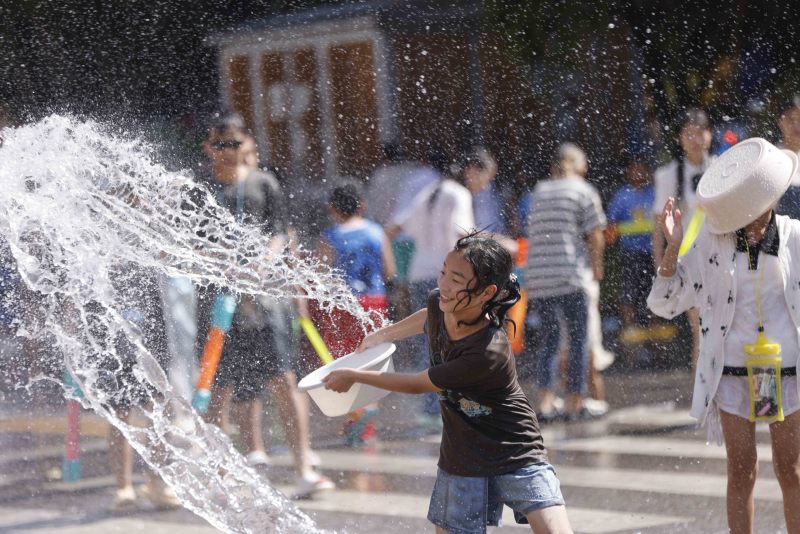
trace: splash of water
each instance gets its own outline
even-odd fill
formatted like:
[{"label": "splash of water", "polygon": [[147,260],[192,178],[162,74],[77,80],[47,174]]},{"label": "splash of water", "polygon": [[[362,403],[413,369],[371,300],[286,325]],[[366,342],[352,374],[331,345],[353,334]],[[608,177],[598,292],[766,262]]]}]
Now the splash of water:
[{"label": "splash of water", "polygon": [[[84,404],[105,417],[124,434],[136,451],[174,490],[183,504],[218,528],[231,532],[317,532],[313,521],[248,468],[227,437],[213,425],[205,424],[184,400],[173,391],[161,367],[142,341],[142,331],[124,316],[114,274],[131,266],[171,276],[187,276],[200,285],[212,283],[245,294],[287,299],[296,296],[318,299],[329,310],[336,307],[356,315],[364,325],[373,325],[373,318],[363,311],[341,278],[301,251],[269,250],[260,228],[241,225],[187,172],[169,172],[156,161],[152,147],[95,122],[54,115],[32,125],[0,131],[4,143],[0,149],[0,233],[7,240],[25,284],[42,296],[39,326],[19,329],[19,335],[35,338],[51,337],[63,355],[64,364],[85,392]],[[148,427],[127,425],[108,405],[115,395],[127,394],[136,387],[149,398],[144,410]],[[118,383],[99,362],[122,362],[118,340],[125,339],[128,351],[136,355],[132,383]]]}]

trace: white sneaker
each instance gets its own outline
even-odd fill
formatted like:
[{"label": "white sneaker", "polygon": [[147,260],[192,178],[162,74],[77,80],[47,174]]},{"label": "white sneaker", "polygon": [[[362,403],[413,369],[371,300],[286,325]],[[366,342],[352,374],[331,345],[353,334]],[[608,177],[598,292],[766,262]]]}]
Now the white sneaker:
[{"label": "white sneaker", "polygon": [[253,468],[259,475],[268,478],[270,466],[270,460],[267,454],[263,451],[259,450],[255,450],[247,454],[246,458],[246,462],[248,466]]},{"label": "white sneaker", "polygon": [[586,417],[591,419],[603,417],[608,414],[610,407],[606,401],[589,398],[585,398],[583,401],[583,407],[582,411]]},{"label": "white sneaker", "polygon": [[331,480],[315,471],[311,471],[308,475],[298,477],[295,490],[291,498],[297,500],[310,498],[315,494],[321,491],[327,491],[335,489],[335,485]]},{"label": "white sneaker", "polygon": [[248,453],[246,457],[247,465],[251,467],[255,467],[259,465],[269,465],[270,461],[269,457],[264,451],[260,450],[255,450]]},{"label": "white sneaker", "polygon": [[111,512],[121,514],[133,512],[137,509],[137,496],[133,486],[127,486],[116,490],[111,507]]}]

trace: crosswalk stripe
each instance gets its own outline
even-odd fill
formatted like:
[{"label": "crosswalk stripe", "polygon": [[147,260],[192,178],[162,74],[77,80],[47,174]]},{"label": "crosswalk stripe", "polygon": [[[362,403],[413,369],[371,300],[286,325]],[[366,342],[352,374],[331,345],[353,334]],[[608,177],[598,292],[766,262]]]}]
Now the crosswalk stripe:
[{"label": "crosswalk stripe", "polygon": [[[582,487],[586,488],[645,492],[663,494],[690,495],[720,498],[725,497],[727,476],[694,472],[661,472],[649,470],[584,467],[556,466],[559,479],[564,487]],[[436,477],[436,458],[394,454],[369,454],[362,452],[338,451],[319,451],[325,470],[358,471],[364,472]],[[767,478],[762,477],[757,480],[755,493],[758,500],[781,501],[781,492],[777,482],[773,477]],[[290,466],[294,464],[292,459],[289,455],[272,456],[274,465]],[[643,443],[648,439],[639,438]]]},{"label": "crosswalk stripe", "polygon": [[[430,495],[425,495],[391,492],[369,493],[350,490],[337,489],[319,494],[312,500],[294,501],[299,508],[308,512],[342,512],[393,517],[426,518]],[[628,529],[637,529],[691,522],[693,518],[669,515],[604,510],[572,506],[568,505],[567,509],[571,524],[575,530],[584,533],[602,534]],[[109,476],[87,478],[78,483],[53,483],[45,485],[51,490],[78,490],[97,489],[114,486],[114,478]],[[506,528],[513,527],[529,530],[529,526],[516,524],[511,510],[505,506],[503,513],[503,523]],[[286,495],[290,495],[294,488],[289,485],[276,485],[275,487]],[[274,458],[283,463],[283,456]],[[365,498],[369,504],[364,506]]]},{"label": "crosswalk stripe", "polygon": [[[639,455],[684,458],[726,459],[725,448],[715,444],[707,444],[702,441],[659,438],[636,436],[604,436],[561,441],[555,444],[551,443],[550,448],[556,451],[569,451],[599,453],[606,453],[620,455]],[[757,444],[757,452],[759,460],[772,461],[772,453],[770,445]]]},{"label": "crosswalk stripe", "polygon": [[[354,512],[363,514],[396,517],[426,518],[430,496],[386,492],[366,494],[362,492],[346,490],[337,490],[321,494],[313,500],[297,501],[298,506],[302,511],[327,512]],[[567,506],[567,510],[573,529],[583,533],[599,534],[615,532],[626,529],[636,529],[690,522],[691,518],[677,516],[611,511]],[[516,524],[513,513],[507,506],[503,509],[503,524],[505,528],[517,528],[530,531],[530,526]],[[278,489],[287,494],[291,492],[291,486],[277,486]],[[363,502],[368,494],[368,506],[360,505],[354,509],[354,504]]]},{"label": "crosswalk stripe", "polygon": [[[16,508],[0,508],[0,532],[41,532],[65,534],[86,534],[87,526],[76,520],[74,511],[52,511],[39,508],[34,509]],[[91,522],[91,532],[118,533],[145,532],[149,534],[173,534],[177,531],[184,532],[187,525],[174,523],[163,517],[154,518],[140,517],[96,517]],[[191,524],[191,531],[195,534],[219,534],[220,531],[209,524]],[[31,524],[42,526],[32,527]]]},{"label": "crosswalk stripe", "polygon": [[[727,476],[693,472],[678,473],[624,469],[569,467],[562,466],[556,468],[558,477],[563,487],[579,487],[617,491],[634,491],[663,494],[686,495],[721,498],[726,497]],[[766,479],[762,476],[756,480],[755,494],[756,500],[775,501],[780,502],[782,498],[779,483],[773,478]]]}]

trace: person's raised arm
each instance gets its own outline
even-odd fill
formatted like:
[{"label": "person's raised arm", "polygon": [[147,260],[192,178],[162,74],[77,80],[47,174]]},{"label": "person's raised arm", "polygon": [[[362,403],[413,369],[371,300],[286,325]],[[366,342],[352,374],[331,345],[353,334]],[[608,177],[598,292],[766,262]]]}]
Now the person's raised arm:
[{"label": "person's raised arm", "polygon": [[674,198],[669,198],[660,217],[661,222],[660,229],[667,244],[667,247],[662,257],[653,285],[647,299],[648,307],[658,316],[670,319],[697,305],[700,285],[694,283],[702,278],[697,259],[698,251],[694,247],[679,259],[679,251],[683,235],[680,210],[676,208]]},{"label": "person's raised arm", "polygon": [[[407,393],[419,393],[434,392],[440,390],[430,380],[427,370],[416,373],[387,373],[379,371],[368,371],[352,369],[340,369],[330,372],[322,381],[328,389],[339,392],[346,392],[357,382],[396,392]],[[424,325],[427,318],[427,309],[421,309],[399,322],[381,329],[366,336],[364,340],[357,350],[359,352],[384,342],[391,342],[424,332]]]},{"label": "person's raised arm", "polygon": [[675,202],[673,198],[669,198],[660,217],[661,224],[657,227],[656,231],[660,232],[663,237],[662,242],[666,241],[666,249],[661,256],[658,266],[658,274],[666,278],[672,277],[677,272],[677,266],[678,256],[683,237],[682,215],[679,209],[675,206]]},{"label": "person's raised arm", "polygon": [[652,240],[652,249],[654,264],[657,270],[661,264],[662,259],[664,255],[664,251],[665,241],[663,232],[661,216],[654,216],[653,221],[653,229],[651,234]]},{"label": "person's raised arm", "polygon": [[321,380],[326,388],[338,392],[347,392],[354,383],[361,383],[386,390],[403,393],[426,393],[440,391],[431,381],[428,374],[428,370],[416,373],[387,373],[380,371],[371,371],[351,369],[341,369],[333,371]]},{"label": "person's raised arm", "polygon": [[427,319],[427,309],[420,309],[420,310],[398,322],[371,333],[366,336],[356,351],[360,352],[385,342],[391,342],[415,335],[424,333],[424,326]]}]

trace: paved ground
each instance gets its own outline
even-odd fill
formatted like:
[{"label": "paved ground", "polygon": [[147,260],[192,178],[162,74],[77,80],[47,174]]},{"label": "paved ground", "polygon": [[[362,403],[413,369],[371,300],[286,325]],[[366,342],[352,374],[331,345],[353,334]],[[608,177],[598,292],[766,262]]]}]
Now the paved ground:
[{"label": "paved ground", "polygon": [[[685,410],[688,387],[688,373],[668,372],[651,375],[609,376],[609,397],[618,409],[606,420],[571,424],[556,424],[545,427],[545,440],[562,484],[570,518],[577,533],[721,533],[726,531],[724,518],[725,464],[723,448],[706,444],[704,434],[693,429]],[[93,533],[202,534],[216,530],[188,511],[156,512],[145,508],[128,516],[114,516],[108,512],[113,484],[108,469],[104,435],[107,429],[104,422],[85,414],[82,439],[84,474],[82,482],[70,484],[46,480],[56,476],[63,448],[63,417],[57,412],[52,415],[7,403],[0,405],[0,533]],[[325,473],[337,482],[339,490],[297,504],[316,519],[320,527],[351,533],[413,533],[433,531],[424,518],[436,468],[438,437],[414,434],[410,418],[401,416],[412,408],[406,397],[392,395],[383,402],[380,425],[382,440],[372,451],[358,451],[341,447],[334,423],[315,413],[313,417],[314,443],[322,458]],[[759,459],[761,469],[756,491],[757,533],[784,532],[780,492],[771,469],[771,453],[765,428],[759,428]],[[282,451],[279,436],[272,436],[273,482],[287,492],[293,480],[290,458]],[[508,516],[505,527],[489,531],[526,532]]]}]

